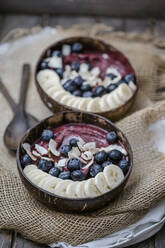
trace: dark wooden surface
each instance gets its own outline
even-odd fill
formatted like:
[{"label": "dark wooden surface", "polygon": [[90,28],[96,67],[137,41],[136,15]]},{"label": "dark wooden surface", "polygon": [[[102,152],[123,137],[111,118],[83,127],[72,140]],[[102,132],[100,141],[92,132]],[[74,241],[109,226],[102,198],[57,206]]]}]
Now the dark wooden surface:
[{"label": "dark wooden surface", "polygon": [[[99,23],[103,22],[108,25],[114,26],[117,30],[128,31],[136,31],[141,32],[146,31],[156,35],[158,34],[164,37],[165,35],[165,20],[157,20],[152,18],[148,19],[140,19],[142,20],[112,18],[99,16],[95,17],[88,17],[82,16],[76,17],[54,16],[50,16],[46,14],[44,15],[4,15],[0,14],[0,40],[2,40],[7,33],[13,29],[19,27],[26,28],[30,28],[37,25],[44,26],[48,25],[52,26],[59,25],[63,25],[64,27],[68,27],[73,24],[78,23]],[[1,230],[0,235],[0,248],[45,248],[49,246],[45,245],[40,245],[30,241],[26,240],[19,234],[13,231],[9,231]],[[145,241],[135,245],[129,247],[132,248],[165,248],[165,225],[160,231],[153,237]],[[1,3],[5,2],[9,3],[15,2],[8,0],[2,0]],[[156,0],[155,3],[159,3]],[[142,1],[145,3],[146,1]],[[164,0],[161,2],[165,2]],[[164,14],[165,12],[163,8]]]},{"label": "dark wooden surface", "polygon": [[64,1],[58,0],[43,0],[37,1],[31,0],[25,1],[27,0],[13,0],[15,1],[7,0],[1,0],[1,11],[5,12],[20,13],[40,14],[47,13],[59,14],[90,15],[105,15],[109,16],[132,17],[144,17],[146,16],[162,18],[165,17],[165,0],[138,0],[134,1],[128,0],[116,0],[114,5],[114,0],[62,0]]}]

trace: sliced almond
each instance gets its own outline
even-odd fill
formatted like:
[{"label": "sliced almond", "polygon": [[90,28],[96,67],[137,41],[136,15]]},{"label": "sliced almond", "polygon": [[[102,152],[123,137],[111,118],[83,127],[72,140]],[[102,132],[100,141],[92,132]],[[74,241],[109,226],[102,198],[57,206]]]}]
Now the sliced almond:
[{"label": "sliced almond", "polygon": [[58,156],[60,156],[60,152],[55,148],[57,148],[57,144],[55,140],[51,139],[50,138],[49,145],[49,149],[53,155]]},{"label": "sliced almond", "polygon": [[66,44],[65,43],[62,47],[62,55],[64,56],[68,56],[71,52],[71,46]]},{"label": "sliced almond", "polygon": [[96,143],[94,142],[87,142],[89,143],[85,143],[83,146],[83,147],[85,151],[95,149],[96,147]]},{"label": "sliced almond", "polygon": [[92,165],[94,161],[94,156],[91,161],[84,167],[83,168],[83,169],[87,169]]},{"label": "sliced almond", "polygon": [[40,158],[48,161],[53,161],[53,162],[55,161],[51,158],[47,157],[42,157]]},{"label": "sliced almond", "polygon": [[33,150],[32,153],[33,155],[37,157],[41,157],[41,153],[40,155],[37,151]]},{"label": "sliced almond", "polygon": [[48,154],[48,150],[41,146],[37,144],[35,144],[35,148],[39,154],[40,153],[42,155],[44,155]]},{"label": "sliced almond", "polygon": [[91,160],[93,157],[93,155],[91,151],[85,151],[85,152],[81,154],[81,157],[86,160]]},{"label": "sliced almond", "polygon": [[34,157],[31,151],[31,147],[29,143],[23,143],[22,146],[23,148],[26,152],[31,158],[32,160],[36,161],[37,159],[38,158]]},{"label": "sliced almond", "polygon": [[71,158],[76,156],[79,157],[81,153],[80,152],[78,148],[76,147],[72,147],[72,150],[68,152],[68,156]]},{"label": "sliced almond", "polygon": [[56,163],[55,167],[56,166],[60,168],[65,167],[65,166],[67,163],[68,159],[61,159],[57,162],[59,163]]},{"label": "sliced almond", "polygon": [[127,151],[125,149],[118,145],[110,145],[107,147],[100,148],[100,151],[103,150],[107,152],[110,152],[112,150],[117,150],[124,154],[125,155],[127,155]]}]

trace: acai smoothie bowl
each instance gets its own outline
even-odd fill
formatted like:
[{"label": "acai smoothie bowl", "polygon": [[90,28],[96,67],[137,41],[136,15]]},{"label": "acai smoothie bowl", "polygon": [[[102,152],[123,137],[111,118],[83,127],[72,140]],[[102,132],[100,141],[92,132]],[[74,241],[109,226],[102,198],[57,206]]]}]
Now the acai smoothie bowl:
[{"label": "acai smoothie bowl", "polygon": [[19,172],[22,180],[29,191],[35,198],[49,206],[61,211],[72,212],[79,212],[88,211],[100,208],[107,204],[122,191],[127,181],[131,171],[133,163],[133,157],[130,145],[124,134],[111,122],[103,117],[93,114],[72,111],[70,112],[60,112],[42,121],[36,126],[27,132],[23,138],[18,148],[17,155],[17,163]]},{"label": "acai smoothie bowl", "polygon": [[36,85],[40,95],[45,104],[54,112],[66,110],[75,110],[96,113],[114,120],[120,119],[126,113],[133,103],[138,89],[138,86],[135,71],[127,58],[118,50],[100,40],[84,37],[73,37],[71,38],[63,39],[49,47],[43,52],[37,64],[35,75]]}]

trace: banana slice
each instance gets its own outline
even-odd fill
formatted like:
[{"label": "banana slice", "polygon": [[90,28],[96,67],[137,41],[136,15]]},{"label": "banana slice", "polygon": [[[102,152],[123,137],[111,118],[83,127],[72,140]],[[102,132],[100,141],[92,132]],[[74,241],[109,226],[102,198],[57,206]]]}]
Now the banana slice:
[{"label": "banana slice", "polygon": [[74,182],[71,180],[62,180],[62,182],[59,182],[55,188],[54,193],[54,194],[67,197],[67,196],[66,192],[67,186],[72,183]]},{"label": "banana slice", "polygon": [[115,89],[112,93],[112,98],[113,96],[114,102],[115,102],[117,107],[121,106],[124,102],[123,100],[118,93],[117,89],[116,91]]},{"label": "banana slice", "polygon": [[48,175],[48,176],[42,179],[38,184],[38,186],[52,193],[54,193],[55,188],[57,185],[57,184],[61,182],[61,179],[54,177]]},{"label": "banana slice", "polygon": [[61,97],[65,96],[67,94],[66,91],[62,90],[59,90],[55,92],[52,96],[52,98],[58,101],[62,98]]},{"label": "banana slice", "polygon": [[63,104],[67,104],[67,103],[72,97],[69,93],[66,95],[62,96],[60,100],[59,101]]},{"label": "banana slice", "polygon": [[38,184],[44,177],[45,179],[45,174],[43,173],[44,174],[34,175],[30,178],[31,182],[32,182],[38,186]]},{"label": "banana slice", "polygon": [[81,181],[83,182],[78,182],[77,186],[76,187],[76,193],[78,198],[83,198],[87,197],[87,196],[85,192],[84,186],[86,182],[87,181]]},{"label": "banana slice", "polygon": [[75,97],[73,95],[70,100],[69,98],[68,102],[67,100],[67,105],[72,107],[75,100]]},{"label": "banana slice", "polygon": [[84,189],[87,197],[93,197],[97,196],[101,194],[97,187],[96,188],[95,180],[96,179],[92,178],[87,180],[86,181],[84,185]]},{"label": "banana slice", "polygon": [[31,170],[27,172],[26,171],[26,176],[31,180],[32,177],[36,175],[40,175],[42,172],[43,171],[39,172],[41,171],[37,168],[32,170]]},{"label": "banana slice", "polygon": [[132,96],[132,92],[130,88],[127,84],[123,83],[121,84],[120,85],[116,90],[118,91],[118,93],[119,97],[125,102],[126,101]]},{"label": "banana slice", "polygon": [[41,86],[43,89],[44,90],[47,92],[50,88],[54,87],[55,85],[54,81],[48,80],[50,81],[46,81],[42,84],[41,85]]},{"label": "banana slice", "polygon": [[81,99],[78,104],[77,107],[78,109],[82,110],[86,110],[87,108],[87,106],[89,102],[91,99],[92,98],[81,98]]},{"label": "banana slice", "polygon": [[105,98],[106,103],[109,105],[110,110],[113,109],[117,108],[116,107],[116,104],[112,96],[112,93],[108,94],[107,95]]},{"label": "banana slice", "polygon": [[91,99],[88,104],[87,107],[87,111],[92,112],[100,112],[100,98],[98,97],[94,98],[96,99]]},{"label": "banana slice", "polygon": [[57,83],[60,84],[60,79],[58,75],[55,71],[48,69],[44,69],[46,70],[42,70],[38,72],[37,77],[38,82],[42,85],[46,82],[49,81],[53,81],[56,85]]},{"label": "banana slice", "polygon": [[24,169],[25,170],[23,170],[25,175],[29,172],[35,169],[37,169],[37,166],[32,164],[31,165],[27,165]]},{"label": "banana slice", "polygon": [[73,198],[77,198],[76,188],[79,183],[80,182],[75,182],[71,183],[67,186],[66,193],[67,196]]},{"label": "banana slice", "polygon": [[111,189],[115,188],[118,184],[119,185],[124,178],[124,175],[122,171],[118,166],[114,165],[110,165],[110,166],[105,167],[103,172],[107,183]]},{"label": "banana slice", "polygon": [[105,193],[109,191],[111,189],[107,183],[103,172],[101,172],[97,174],[95,178],[95,183],[97,187],[101,193]]},{"label": "banana slice", "polygon": [[103,95],[105,96],[101,97],[100,102],[100,108],[102,112],[107,111],[110,109],[110,108],[106,100],[106,97],[109,95]]}]

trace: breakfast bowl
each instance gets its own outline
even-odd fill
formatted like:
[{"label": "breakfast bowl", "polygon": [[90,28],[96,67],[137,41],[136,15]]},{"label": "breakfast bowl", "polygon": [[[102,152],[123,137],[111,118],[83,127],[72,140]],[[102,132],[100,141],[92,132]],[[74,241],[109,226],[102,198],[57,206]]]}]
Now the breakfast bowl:
[{"label": "breakfast bowl", "polygon": [[58,111],[80,111],[96,113],[115,121],[123,117],[132,105],[135,99],[138,90],[138,86],[135,71],[127,58],[118,50],[109,44],[104,43],[103,41],[92,38],[82,37],[73,37],[61,40],[47,48],[40,57],[35,69],[35,80],[38,92],[42,100],[51,111],[55,113]]},{"label": "breakfast bowl", "polygon": [[27,132],[21,141],[17,151],[17,165],[20,176],[23,183],[31,195],[44,204],[59,211],[77,213],[95,210],[104,206],[114,199],[123,190],[132,170],[133,162],[133,156],[130,144],[122,131],[117,128],[112,122],[103,117],[89,113],[74,111],[59,112],[43,120],[38,124]]}]

